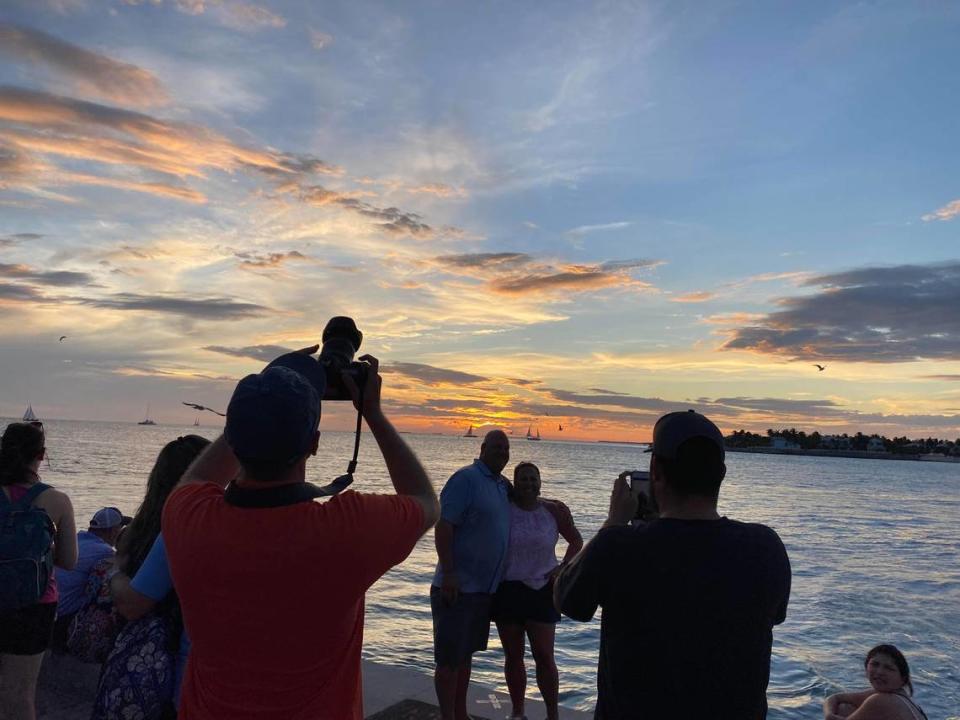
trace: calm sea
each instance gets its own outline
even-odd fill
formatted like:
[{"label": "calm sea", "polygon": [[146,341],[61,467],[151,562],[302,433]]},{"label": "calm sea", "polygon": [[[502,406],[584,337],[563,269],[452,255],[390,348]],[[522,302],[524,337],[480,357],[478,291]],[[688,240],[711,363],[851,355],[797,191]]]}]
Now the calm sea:
[{"label": "calm sea", "polygon": [[[772,719],[820,718],[823,697],[842,688],[863,688],[862,659],[867,649],[882,641],[899,645],[911,663],[918,700],[932,720],[960,717],[960,464],[730,454],[728,476],[721,493],[721,512],[733,518],[766,523],[777,530],[791,555],[793,587],[787,621],[776,629],[769,696]],[[179,435],[195,432],[213,439],[220,428],[48,421],[49,466],[43,469],[43,479],[70,493],[81,525],[101,505],[116,505],[132,515],[143,494],[147,474],[160,447]],[[432,671],[432,647],[428,589],[435,562],[432,533],[423,538],[407,562],[380,580],[368,594],[364,656],[373,660]],[[559,498],[569,505],[584,536],[589,540],[603,521],[613,478],[622,470],[645,467],[641,448],[627,445],[527,441],[518,437],[513,444],[511,465],[522,459],[535,461],[542,469],[545,496]],[[557,629],[557,661],[561,670],[562,704],[582,709],[593,708],[599,621],[580,624],[565,619]],[[406,435],[439,487],[452,472],[475,458],[480,441],[456,437]],[[352,446],[352,434],[324,433],[319,454],[309,466],[312,481],[323,483],[344,472]],[[356,490],[386,492],[390,484],[371,435],[363,436]],[[494,630],[489,651],[475,657],[474,678],[505,691],[501,653]]]}]

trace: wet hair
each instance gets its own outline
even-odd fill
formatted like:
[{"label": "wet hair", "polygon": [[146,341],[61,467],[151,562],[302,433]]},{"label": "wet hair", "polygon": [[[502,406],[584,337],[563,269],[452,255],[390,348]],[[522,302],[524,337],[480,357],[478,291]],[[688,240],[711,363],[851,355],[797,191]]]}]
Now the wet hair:
[{"label": "wet hair", "polygon": [[908,690],[909,694],[913,696],[913,688],[910,676],[909,666],[905,657],[902,653],[896,646],[889,644],[882,644],[874,647],[867,653],[864,663],[865,671],[868,666],[870,661],[877,655],[885,655],[891,658],[904,680],[904,685]]},{"label": "wet hair", "polygon": [[42,427],[32,423],[16,422],[7,426],[0,440],[0,485],[5,486],[25,482],[32,478],[29,469],[29,465],[42,454],[45,448],[45,437]]},{"label": "wet hair", "polygon": [[655,460],[658,464],[658,471],[662,473],[671,489],[679,495],[695,495],[717,499],[726,470],[724,462],[723,452],[719,446],[709,438],[693,436],[679,445],[676,459],[670,460],[655,455]]},{"label": "wet hair", "polygon": [[119,544],[118,553],[124,559],[121,571],[132,578],[142,564],[160,531],[162,510],[167,498],[193,460],[211,443],[208,439],[195,435],[186,435],[169,442],[160,452],[148,478],[145,496],[132,521],[123,534]]}]

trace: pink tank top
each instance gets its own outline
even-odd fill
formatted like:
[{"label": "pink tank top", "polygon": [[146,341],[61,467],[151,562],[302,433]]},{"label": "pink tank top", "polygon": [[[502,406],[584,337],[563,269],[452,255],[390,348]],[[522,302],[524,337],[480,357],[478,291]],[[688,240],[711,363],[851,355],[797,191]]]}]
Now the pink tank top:
[{"label": "pink tank top", "polygon": [[555,550],[559,537],[557,524],[551,512],[541,504],[534,510],[530,511],[522,510],[511,502],[510,507],[511,518],[509,543],[503,580],[521,581],[532,589],[541,589],[547,582],[549,573],[558,565]]},{"label": "pink tank top", "polygon": [[[51,572],[46,589],[39,601],[40,604],[57,603],[59,596],[55,572]],[[8,485],[7,489],[11,502],[15,502],[20,499],[28,492],[29,488],[13,485]]]}]

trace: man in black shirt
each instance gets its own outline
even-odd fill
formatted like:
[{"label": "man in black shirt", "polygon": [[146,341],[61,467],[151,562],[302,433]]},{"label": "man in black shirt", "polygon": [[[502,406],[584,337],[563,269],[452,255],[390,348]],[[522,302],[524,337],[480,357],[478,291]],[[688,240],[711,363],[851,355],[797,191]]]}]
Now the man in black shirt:
[{"label": "man in black shirt", "polygon": [[614,485],[608,518],[600,532],[556,578],[555,599],[559,611],[575,620],[590,621],[599,605],[603,608],[596,713],[597,719],[750,720],[765,718],[773,626],[784,621],[790,589],[790,565],[784,546],[775,532],[764,525],[734,521],[717,515],[717,497],[725,472],[723,438],[718,428],[705,417],[691,411],[666,414],[655,424],[650,464],[651,493],[660,510],[660,518],[630,528],[639,501],[622,473]]}]

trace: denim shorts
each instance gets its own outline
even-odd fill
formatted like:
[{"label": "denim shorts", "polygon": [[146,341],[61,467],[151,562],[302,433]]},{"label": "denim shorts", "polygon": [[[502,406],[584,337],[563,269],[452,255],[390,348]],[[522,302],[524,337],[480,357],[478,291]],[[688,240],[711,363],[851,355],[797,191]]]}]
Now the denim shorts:
[{"label": "denim shorts", "polygon": [[433,624],[435,664],[439,667],[459,667],[469,660],[473,653],[487,649],[490,625],[491,595],[487,593],[459,593],[456,603],[449,605],[444,601],[440,588],[432,585],[430,595]]}]

